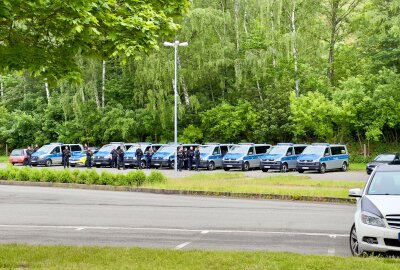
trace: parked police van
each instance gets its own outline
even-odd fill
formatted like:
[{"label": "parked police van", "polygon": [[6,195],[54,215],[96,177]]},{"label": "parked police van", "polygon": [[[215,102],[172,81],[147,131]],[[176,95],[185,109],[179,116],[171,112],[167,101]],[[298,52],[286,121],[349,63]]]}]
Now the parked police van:
[{"label": "parked police van", "polygon": [[[213,170],[217,168],[222,168],[222,160],[225,155],[233,145],[234,144],[228,144],[212,143],[210,142],[200,146],[200,164],[199,168],[206,168],[209,170]],[[192,163],[195,165],[195,162]]]},{"label": "parked police van", "polygon": [[284,172],[286,172],[292,169],[296,169],[297,162],[297,158],[303,151],[308,145],[303,144],[283,143],[278,143],[277,145],[272,147],[268,154],[262,156],[260,166],[263,172],[267,172],[270,170],[278,170]]},{"label": "parked police van", "polygon": [[31,162],[31,166],[44,165],[48,167],[54,165],[58,165],[62,164],[62,153],[64,149],[68,146],[70,150],[72,155],[79,153],[83,150],[83,146],[80,144],[74,144],[54,143],[49,144],[45,145],[40,148],[32,155]]},{"label": "parked police van", "polygon": [[198,145],[199,144],[183,144],[179,143],[177,144],[173,143],[169,143],[160,147],[158,151],[154,154],[151,161],[152,167],[158,168],[163,167],[165,167],[174,168],[175,160],[175,153],[177,152],[177,148],[180,146],[188,149],[192,146],[194,150]]},{"label": "parked police van", "polygon": [[223,169],[227,171],[233,168],[238,168],[244,171],[246,171],[252,168],[260,168],[260,160],[263,155],[267,153],[271,146],[270,144],[265,144],[243,143],[235,144],[224,157],[222,161]]},{"label": "parked police van", "polygon": [[93,161],[94,165],[98,168],[102,166],[110,166],[111,168],[112,158],[111,152],[114,148],[119,151],[122,145],[124,152],[128,149],[134,144],[132,143],[116,142],[112,142],[109,144],[107,144],[101,147],[97,153],[92,157],[94,157]]},{"label": "parked police van", "polygon": [[140,142],[132,145],[125,153],[124,158],[125,166],[132,167],[137,166],[136,151],[140,145],[143,152],[143,155],[141,159],[141,167],[145,169],[147,162],[146,155],[150,148],[155,148],[156,152],[162,145],[163,144],[154,144],[147,142]]},{"label": "parked police van", "polygon": [[297,164],[296,168],[299,173],[303,173],[305,171],[314,170],[324,174],[327,170],[331,170],[340,169],[343,171],[347,171],[349,164],[349,156],[346,145],[335,144],[321,143],[315,143],[311,145],[306,147],[301,155],[298,156],[297,160]]}]

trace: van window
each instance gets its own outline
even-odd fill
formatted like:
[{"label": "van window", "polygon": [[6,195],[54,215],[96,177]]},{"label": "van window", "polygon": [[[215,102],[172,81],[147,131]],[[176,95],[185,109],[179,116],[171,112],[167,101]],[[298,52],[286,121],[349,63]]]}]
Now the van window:
[{"label": "van window", "polygon": [[263,154],[267,153],[267,152],[270,147],[268,146],[257,146],[255,147],[256,149],[256,153],[259,154]]},{"label": "van window", "polygon": [[293,147],[289,147],[286,153],[286,156],[292,156],[293,154]]},{"label": "van window", "polygon": [[344,146],[333,146],[335,147],[331,147],[332,156],[333,155],[337,155],[346,154],[346,151]]},{"label": "van window", "polygon": [[81,147],[78,145],[70,145],[70,150],[73,152],[77,152],[80,151],[78,152],[82,151]]},{"label": "van window", "polygon": [[220,152],[220,147],[218,146],[214,148],[213,155],[219,155],[221,151]]},{"label": "van window", "polygon": [[329,147],[327,147],[324,152],[324,156],[330,156],[330,154]]},{"label": "van window", "polygon": [[222,155],[225,155],[228,151],[228,149],[229,151],[228,146],[222,146],[220,147]]},{"label": "van window", "polygon": [[254,155],[255,153],[254,147],[250,147],[248,151],[247,155]]},{"label": "van window", "polygon": [[53,154],[57,154],[61,152],[60,147],[58,146],[54,148],[51,153]]},{"label": "van window", "polygon": [[303,152],[306,147],[307,146],[296,146],[294,147],[295,151],[295,155],[299,155]]}]

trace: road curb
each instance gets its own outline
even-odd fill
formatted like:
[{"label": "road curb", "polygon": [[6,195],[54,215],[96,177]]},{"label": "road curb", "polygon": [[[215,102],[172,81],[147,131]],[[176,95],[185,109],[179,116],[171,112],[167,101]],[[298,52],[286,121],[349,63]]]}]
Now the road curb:
[{"label": "road curb", "polygon": [[68,183],[44,182],[15,181],[11,180],[0,180],[0,185],[25,186],[48,187],[69,188],[80,189],[95,190],[116,191],[135,192],[170,195],[184,195],[197,196],[220,197],[234,198],[257,199],[271,199],[276,200],[297,201],[320,202],[338,203],[347,204],[354,204],[357,200],[350,198],[324,197],[308,196],[281,195],[275,194],[244,193],[223,192],[207,191],[185,190],[158,189],[152,188],[145,188],[125,186],[95,185]]}]

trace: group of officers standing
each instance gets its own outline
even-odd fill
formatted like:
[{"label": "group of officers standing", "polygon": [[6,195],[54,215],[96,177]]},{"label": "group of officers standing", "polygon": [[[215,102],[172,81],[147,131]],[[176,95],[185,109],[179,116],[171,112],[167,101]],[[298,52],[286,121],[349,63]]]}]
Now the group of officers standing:
[{"label": "group of officers standing", "polygon": [[[192,146],[188,149],[181,146],[179,148],[178,146],[177,158],[178,162],[177,165],[179,171],[183,171],[181,170],[184,169],[192,170],[194,164],[196,167],[196,171],[198,171],[200,166],[200,146],[197,146],[195,151]],[[194,161],[195,163],[192,162]]]}]

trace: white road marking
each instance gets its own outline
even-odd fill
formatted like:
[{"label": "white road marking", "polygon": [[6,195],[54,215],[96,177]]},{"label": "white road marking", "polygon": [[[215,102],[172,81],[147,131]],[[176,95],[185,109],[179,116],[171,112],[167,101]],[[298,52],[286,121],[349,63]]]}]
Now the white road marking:
[{"label": "white road marking", "polygon": [[179,250],[190,244],[192,242],[186,242],[184,243],[183,243],[175,247],[176,250]]},{"label": "white road marking", "polygon": [[332,255],[336,253],[335,248],[330,248],[332,249],[328,249],[328,254],[331,254]]},{"label": "white road marking", "polygon": [[205,231],[201,231],[201,234],[206,234],[210,232],[206,230]]},{"label": "white road marking", "polygon": [[85,230],[84,229],[86,228],[80,227],[75,229],[77,231]]},{"label": "white road marking", "polygon": [[227,233],[236,234],[234,233],[243,234],[260,234],[283,235],[308,236],[321,236],[333,238],[338,237],[348,237],[348,234],[317,233],[309,232],[302,232],[268,231],[257,231],[235,230],[211,230],[189,229],[167,228],[155,228],[133,227],[117,227],[109,226],[111,227],[101,226],[84,226],[52,225],[11,225],[7,224],[1,225],[0,223],[0,228],[18,228],[45,229],[75,229],[79,228],[95,230],[132,230],[151,231],[182,232],[186,232],[201,233],[206,231],[209,233]]}]

